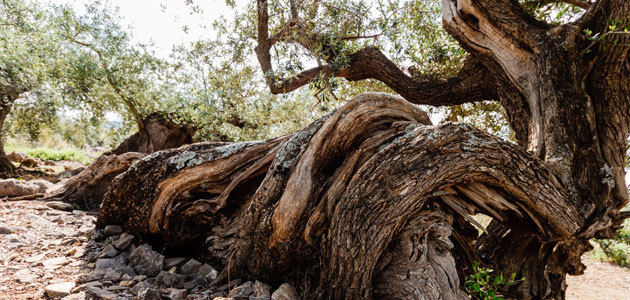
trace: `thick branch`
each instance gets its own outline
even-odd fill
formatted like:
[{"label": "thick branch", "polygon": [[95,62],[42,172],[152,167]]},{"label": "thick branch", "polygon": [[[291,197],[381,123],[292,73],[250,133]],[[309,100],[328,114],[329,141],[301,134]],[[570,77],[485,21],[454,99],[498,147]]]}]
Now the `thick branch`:
[{"label": "thick branch", "polygon": [[378,49],[370,47],[362,50],[352,55],[349,66],[339,72],[338,75],[352,81],[368,79],[375,79],[382,82],[409,101],[416,104],[441,105],[453,105],[495,99],[493,80],[489,80],[492,75],[479,61],[472,57],[467,58],[462,69],[458,75],[446,79],[418,80],[410,77],[403,72]]},{"label": "thick branch", "polygon": [[[333,76],[342,77],[352,81],[368,79],[375,79],[380,81],[412,103],[434,105],[455,105],[472,102],[495,99],[496,97],[492,83],[488,78],[489,72],[482,64],[472,59],[468,59],[460,73],[456,76],[447,79],[423,80],[417,80],[405,74],[398,67],[376,48],[369,47],[352,54],[348,66],[339,70],[328,64],[305,70],[298,74],[287,78],[281,78],[274,74],[270,52],[271,48],[276,42],[283,41],[288,38],[312,52],[314,47],[320,39],[316,33],[298,41],[289,36],[292,30],[304,27],[296,15],[292,13],[292,19],[277,33],[269,38],[269,23],[268,4],[266,0],[258,0],[257,4],[258,12],[258,44],[255,49],[256,54],[268,86],[273,94],[288,93],[308,84],[319,76]],[[336,54],[330,53],[324,59],[330,63]],[[349,39],[360,38],[377,37],[378,35],[372,36],[358,36],[345,37]]]},{"label": "thick branch", "polygon": [[584,9],[588,9],[591,7],[591,3],[588,2],[583,0],[535,0],[527,3],[526,5],[528,5],[532,7],[540,6],[552,3],[565,3],[573,5]]}]

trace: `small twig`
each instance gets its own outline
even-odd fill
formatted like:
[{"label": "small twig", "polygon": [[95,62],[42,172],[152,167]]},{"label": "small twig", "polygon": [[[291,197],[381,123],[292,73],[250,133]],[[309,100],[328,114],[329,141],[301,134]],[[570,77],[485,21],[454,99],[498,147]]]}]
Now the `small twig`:
[{"label": "small twig", "polygon": [[346,40],[364,39],[375,38],[379,37],[383,35],[383,33],[378,33],[380,34],[368,35],[362,35],[348,36],[344,36],[340,38]]},{"label": "small twig", "polygon": [[324,89],[320,89],[318,92],[313,95],[318,101],[318,102],[311,107],[310,112],[312,112],[315,108],[317,106],[322,102],[318,95],[323,91],[324,91]]},{"label": "small twig", "polygon": [[[630,34],[630,32],[620,31],[610,31],[605,33],[600,37],[599,37],[592,42],[586,49],[582,51],[582,54],[588,53],[588,50],[598,43],[598,41],[599,43],[601,38],[602,39],[607,36],[611,34]],[[605,42],[603,41],[601,41],[601,42]]]}]

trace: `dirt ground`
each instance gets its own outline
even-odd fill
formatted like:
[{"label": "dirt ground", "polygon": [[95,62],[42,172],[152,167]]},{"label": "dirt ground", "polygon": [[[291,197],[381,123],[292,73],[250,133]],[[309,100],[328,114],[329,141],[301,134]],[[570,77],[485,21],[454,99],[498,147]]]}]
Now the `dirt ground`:
[{"label": "dirt ground", "polygon": [[[0,236],[0,299],[43,299],[45,286],[56,283],[79,281],[80,275],[88,271],[86,258],[82,254],[91,252],[93,246],[90,240],[90,234],[93,228],[95,217],[80,211],[62,211],[48,207],[44,202],[30,201],[7,202],[0,200],[0,225],[5,231]],[[588,267],[584,276],[569,277],[567,299],[630,299],[630,269],[591,260],[589,253],[582,258]]]},{"label": "dirt ground", "polygon": [[578,299],[582,300],[593,299],[601,300],[604,299],[630,299],[630,268],[625,268],[604,262],[593,261],[588,253],[581,258],[587,267],[584,275],[580,276],[569,276],[567,280],[568,287],[567,292],[567,299],[573,300]]}]

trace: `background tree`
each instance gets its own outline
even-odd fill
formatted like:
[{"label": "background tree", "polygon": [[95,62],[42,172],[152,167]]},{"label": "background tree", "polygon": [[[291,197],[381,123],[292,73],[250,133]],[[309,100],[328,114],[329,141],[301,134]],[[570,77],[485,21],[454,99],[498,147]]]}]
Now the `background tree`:
[{"label": "background tree", "polygon": [[[6,1],[1,3],[3,23],[2,29],[4,48],[2,55],[3,108],[1,118],[3,124],[14,103],[18,104],[15,115],[9,122],[27,131],[32,138],[37,138],[41,125],[57,121],[64,112],[98,123],[107,111],[122,114],[123,130],[135,126],[143,131],[143,119],[157,110],[157,103],[163,96],[163,91],[159,89],[160,71],[164,63],[155,57],[145,46],[133,43],[128,29],[121,27],[117,11],[107,4],[96,1],[87,4],[83,15],[79,15],[70,6],[44,6],[40,9],[33,8],[39,6],[27,1]],[[15,175],[13,167],[1,150],[0,163],[3,167],[2,177]]]},{"label": "background tree", "polygon": [[[0,2],[0,46],[2,50],[0,54],[0,137],[3,132],[4,123],[15,101],[42,84],[53,70],[48,62],[55,61],[58,48],[59,34],[55,27],[51,26],[50,15],[46,11],[34,9],[35,5],[25,1],[8,0]],[[0,139],[0,178],[11,176],[15,174],[14,167],[9,161],[5,154],[2,139]]]}]

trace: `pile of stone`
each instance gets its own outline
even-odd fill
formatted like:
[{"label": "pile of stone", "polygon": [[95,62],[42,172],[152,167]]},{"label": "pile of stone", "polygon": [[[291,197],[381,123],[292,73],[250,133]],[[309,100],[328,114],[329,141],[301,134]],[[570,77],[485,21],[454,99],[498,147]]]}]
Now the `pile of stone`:
[{"label": "pile of stone", "polygon": [[101,236],[96,236],[97,240],[104,238],[98,251],[85,254],[84,258],[90,271],[80,275],[76,284],[69,283],[53,284],[46,287],[46,293],[48,297],[67,300],[86,299],[105,299],[109,300],[136,299],[156,300],[165,299],[211,299],[215,300],[232,299],[255,299],[294,300],[299,298],[294,288],[287,282],[272,292],[271,286],[257,281],[253,282],[249,281],[242,283],[241,279],[235,279],[222,286],[213,286],[212,281],[218,276],[218,271],[208,264],[196,260],[177,257],[167,258],[155,251],[148,244],[134,245],[135,237],[123,232],[119,226],[111,225],[104,228]]}]

